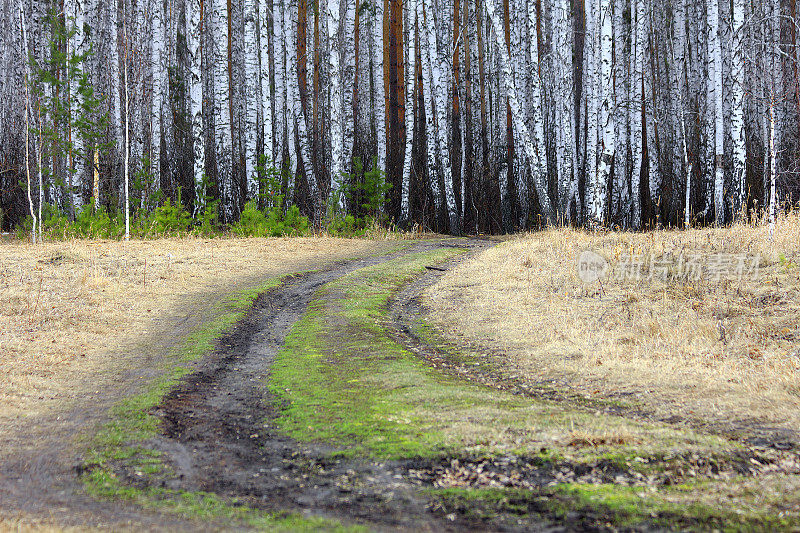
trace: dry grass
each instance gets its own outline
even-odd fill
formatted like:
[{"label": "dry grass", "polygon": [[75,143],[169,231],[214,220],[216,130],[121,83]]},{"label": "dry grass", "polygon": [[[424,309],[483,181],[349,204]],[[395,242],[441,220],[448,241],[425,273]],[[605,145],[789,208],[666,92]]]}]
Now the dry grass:
[{"label": "dry grass", "polygon": [[21,515],[15,518],[12,517],[0,518],[0,533],[7,532],[24,533],[22,532],[56,533],[82,532],[95,531],[102,531],[102,529],[97,528],[79,527],[65,527],[57,525],[55,520],[51,520],[28,517]]},{"label": "dry grass", "polygon": [[[766,227],[739,225],[729,228],[645,233],[592,233],[561,228],[523,236],[492,249],[451,271],[426,293],[426,301],[438,326],[462,340],[505,350],[509,365],[517,368],[532,380],[561,379],[588,395],[611,396],[631,394],[661,414],[684,414],[712,421],[758,418],[773,425],[795,430],[800,425],[800,218],[796,213],[780,218],[773,242],[769,242]],[[627,254],[684,255],[744,254],[762,257],[758,275],[732,279],[709,277],[696,281],[679,276],[665,280],[644,275],[639,279],[607,280],[586,284],[577,277],[576,258],[584,249],[599,252],[614,266]]]},{"label": "dry grass", "polygon": [[254,285],[267,278],[301,270],[316,269],[337,260],[379,252],[398,245],[388,242],[323,238],[261,239],[219,239],[207,240],[190,238],[152,241],[112,242],[75,241],[34,246],[22,243],[0,243],[0,423],[38,414],[50,406],[81,397],[88,392],[74,388],[89,373],[102,373],[113,365],[115,356],[151,335],[157,335],[161,324],[176,316],[190,316],[208,296],[219,298],[224,293]]}]

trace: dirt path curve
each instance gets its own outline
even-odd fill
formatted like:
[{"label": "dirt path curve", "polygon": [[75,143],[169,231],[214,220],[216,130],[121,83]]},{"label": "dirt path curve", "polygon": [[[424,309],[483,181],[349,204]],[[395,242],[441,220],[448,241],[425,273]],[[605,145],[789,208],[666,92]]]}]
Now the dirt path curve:
[{"label": "dirt path curve", "polygon": [[[413,487],[397,472],[407,470],[410,465],[335,461],[328,459],[332,450],[311,446],[302,446],[270,431],[262,422],[270,406],[258,385],[268,374],[269,364],[294,322],[304,313],[317,288],[352,271],[410,253],[433,250],[445,246],[485,249],[491,242],[460,240],[420,241],[397,253],[345,262],[324,271],[296,278],[260,297],[247,317],[219,342],[217,352],[200,364],[199,369],[174,390],[162,405],[163,435],[151,446],[164,451],[179,475],[164,485],[185,490],[202,490],[237,497],[253,506],[268,509],[312,509],[316,515],[331,515],[374,523],[376,516],[383,527],[463,530],[466,524],[426,516],[424,502],[415,497]],[[83,467],[74,455],[73,438],[101,420],[115,398],[124,397],[136,389],[142,378],[153,378],[156,374],[138,370],[115,378],[116,392],[101,398],[87,398],[86,403],[43,419],[32,421],[28,430],[13,434],[14,442],[0,457],[0,516],[12,519],[19,515],[25,524],[32,516],[60,526],[174,530],[197,530],[198,523],[114,502],[97,501],[84,493],[75,473]],[[172,328],[177,335],[188,333],[183,320]],[[130,472],[128,482],[137,483],[136,472]]]},{"label": "dirt path curve", "polygon": [[483,250],[490,244],[479,241],[452,240],[443,242],[419,242],[397,254],[351,262],[333,270],[301,276],[259,298],[250,314],[228,335],[221,340],[219,350],[201,369],[168,395],[157,414],[163,421],[164,432],[151,445],[168,456],[178,476],[166,482],[167,488],[210,492],[241,501],[251,506],[271,511],[290,510],[366,524],[381,529],[405,529],[459,531],[472,529],[474,524],[430,513],[428,501],[417,495],[419,487],[405,476],[410,468],[424,465],[393,461],[388,462],[333,458],[335,449],[326,446],[302,444],[280,434],[263,421],[270,416],[272,407],[263,385],[269,374],[269,368],[292,326],[305,312],[321,287],[358,269],[381,263],[406,254],[429,251],[445,246]]}]

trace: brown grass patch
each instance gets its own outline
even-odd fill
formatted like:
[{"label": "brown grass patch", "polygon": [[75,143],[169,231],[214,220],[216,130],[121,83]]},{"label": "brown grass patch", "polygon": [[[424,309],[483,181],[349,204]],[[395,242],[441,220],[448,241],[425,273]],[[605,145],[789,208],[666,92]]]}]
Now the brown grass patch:
[{"label": "brown grass patch", "polygon": [[320,268],[334,261],[383,251],[398,245],[388,242],[323,238],[238,239],[205,239],[187,238],[150,241],[113,242],[103,241],[74,241],[34,246],[19,242],[0,244],[0,422],[37,414],[49,406],[85,396],[87,391],[74,389],[88,374],[102,372],[114,364],[116,355],[159,332],[159,323],[176,316],[189,318],[212,298],[220,299],[223,294],[256,285],[268,278],[298,271]]},{"label": "brown grass patch", "polygon": [[586,432],[574,431],[566,438],[566,446],[581,448],[586,447],[613,446],[623,446],[641,444],[641,439],[627,433],[617,432],[604,432],[599,434]]},{"label": "brown grass patch", "polygon": [[[503,350],[514,367],[520,367],[531,380],[562,378],[589,396],[632,395],[661,414],[682,413],[712,421],[758,418],[771,424],[794,430],[800,426],[800,215],[792,214],[778,220],[774,242],[769,241],[765,226],[738,225],[731,228],[655,232],[640,234],[612,232],[595,234],[571,229],[556,229],[525,235],[487,251],[453,270],[425,294],[434,322],[448,333],[466,335],[468,341]],[[666,279],[650,275],[646,267],[640,279],[609,279],[587,284],[579,279],[575,260],[584,249],[598,252],[613,266],[628,254],[683,257],[699,254],[705,258],[726,254],[762,257],[758,275],[729,278],[704,275],[699,281],[675,275]]]},{"label": "brown grass patch", "polygon": [[[57,525],[55,521],[51,521],[44,519],[33,518],[22,516],[16,518],[10,517],[0,518],[0,532],[13,532],[20,533],[27,532],[50,533],[60,533],[100,531],[103,529],[83,527],[65,527]],[[133,528],[126,528],[122,530],[133,530]]]}]

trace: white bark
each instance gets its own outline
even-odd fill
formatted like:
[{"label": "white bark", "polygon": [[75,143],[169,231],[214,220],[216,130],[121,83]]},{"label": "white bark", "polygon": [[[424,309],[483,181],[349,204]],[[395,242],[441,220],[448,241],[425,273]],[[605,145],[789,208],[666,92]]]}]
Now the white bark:
[{"label": "white bark", "polygon": [[285,59],[285,74],[286,104],[285,110],[287,124],[286,129],[286,143],[288,150],[289,171],[288,178],[288,191],[286,200],[287,205],[293,201],[295,192],[295,178],[298,161],[296,139],[296,120],[297,111],[295,107],[297,103],[295,96],[297,90],[296,41],[296,35],[292,20],[292,6],[297,4],[292,0],[285,0],[283,6],[283,28]]},{"label": "white bark", "polygon": [[259,82],[259,49],[257,44],[258,18],[256,10],[256,0],[244,0],[244,46],[245,76],[244,82],[245,86],[245,105],[246,110],[244,139],[245,157],[245,174],[247,182],[248,199],[257,197],[258,191],[258,182],[256,172],[256,167],[258,163],[258,158],[256,146],[258,122],[257,118],[259,107],[261,103],[258,92]]},{"label": "white bark", "polygon": [[[675,168],[680,170],[682,167],[684,174],[684,227],[689,228],[691,221],[691,194],[693,166],[689,157],[687,135],[687,119],[685,115],[687,111],[685,98],[688,72],[686,49],[686,0],[678,0],[675,11],[675,25],[671,39],[673,77],[675,89],[675,118],[678,124],[678,133],[681,139],[680,154],[682,165],[676,163]],[[680,176],[680,172],[676,172],[676,176]]]},{"label": "white bark", "polygon": [[586,93],[586,110],[587,114],[586,131],[586,148],[585,179],[587,190],[588,218],[593,221],[595,214],[598,210],[595,204],[598,199],[597,185],[598,181],[597,166],[600,100],[601,85],[598,66],[598,56],[600,48],[598,17],[597,9],[599,0],[587,0],[585,5],[586,13],[586,34],[584,51],[586,67],[584,86]]},{"label": "white bark", "polygon": [[346,6],[343,25],[343,36],[341,40],[342,66],[343,111],[344,115],[342,156],[345,172],[350,172],[352,167],[355,127],[354,107],[353,103],[355,84],[355,34],[356,0],[343,0]]},{"label": "white bark", "polygon": [[416,78],[416,58],[415,35],[417,23],[416,9],[413,3],[408,12],[405,34],[406,55],[405,68],[405,96],[404,109],[405,133],[406,137],[405,142],[404,161],[402,175],[401,208],[401,214],[400,219],[405,222],[410,219],[410,189],[412,166],[412,155],[414,136],[414,90]]},{"label": "white bark", "polygon": [[[70,126],[72,130],[73,156],[72,156],[74,168],[71,169],[72,199],[73,206],[77,214],[82,205],[81,185],[84,178],[86,169],[85,158],[84,140],[78,129]],[[75,32],[68,41],[68,58],[72,54],[79,57],[84,51],[83,41],[85,37],[83,32],[85,7],[83,0],[66,0],[65,5],[65,10],[68,16],[74,17],[74,24]],[[78,80],[74,79],[69,82],[70,113],[72,122],[80,119],[81,105],[82,98],[78,90]],[[82,61],[77,67],[84,68]]]},{"label": "white bark", "polygon": [[600,102],[599,119],[602,130],[602,153],[598,170],[595,176],[595,181],[592,185],[592,210],[591,217],[593,222],[598,225],[604,225],[607,200],[607,184],[609,179],[615,151],[615,129],[613,109],[613,70],[612,66],[613,40],[613,4],[611,0],[601,0],[599,13],[600,37],[600,89],[602,94]]},{"label": "white bark", "polygon": [[736,189],[736,202],[734,215],[737,216],[745,203],[746,149],[744,125],[744,99],[745,77],[744,0],[733,0],[733,10],[732,14],[733,22],[733,58],[732,73],[733,77],[732,96],[731,124],[733,143],[733,183]]},{"label": "white bark", "polygon": [[630,198],[628,192],[629,167],[627,154],[628,138],[626,115],[627,107],[628,83],[629,79],[626,74],[626,64],[625,58],[626,38],[632,32],[626,32],[624,18],[624,12],[626,3],[622,0],[614,0],[614,93],[615,149],[614,160],[614,193],[611,199],[610,214],[618,220],[621,216],[628,212]]},{"label": "white bark", "polygon": [[20,29],[22,48],[22,58],[25,63],[25,77],[24,81],[25,91],[25,161],[27,185],[27,197],[30,214],[32,218],[32,228],[31,233],[32,243],[36,245],[37,227],[37,217],[32,198],[31,183],[30,154],[30,116],[31,112],[30,97],[30,84],[31,76],[30,65],[27,59],[29,56],[26,21],[23,7],[20,1],[19,8]]},{"label": "white bark", "polygon": [[341,29],[340,4],[339,0],[327,0],[327,7],[328,11],[327,24],[328,41],[330,46],[328,56],[330,126],[331,158],[331,192],[335,194],[338,199],[338,204],[333,208],[338,209],[343,209],[342,180],[345,167],[343,144],[343,121],[344,115],[342,107],[343,103],[342,97],[340,56],[341,46]]},{"label": "white bark", "polygon": [[538,26],[536,4],[535,0],[529,0],[527,12],[527,29],[530,46],[531,80],[531,96],[530,100],[533,122],[533,134],[536,145],[536,158],[529,161],[534,181],[547,184],[549,177],[545,139],[544,124],[544,110],[542,94],[542,85],[537,26]]},{"label": "white bark", "polygon": [[211,21],[211,30],[214,36],[213,41],[215,45],[213,66],[214,86],[215,142],[217,170],[217,183],[226,217],[232,195],[230,185],[232,181],[232,133],[230,119],[231,94],[228,70],[228,12],[225,0],[214,0]]},{"label": "white bark", "polygon": [[261,104],[263,138],[264,152],[268,159],[268,164],[274,164],[276,159],[273,146],[273,117],[271,91],[270,69],[269,56],[269,26],[271,3],[269,0],[259,0],[260,47],[260,52]]},{"label": "white bark", "polygon": [[127,17],[126,14],[123,14],[123,42],[125,46],[123,54],[124,61],[123,66],[124,110],[125,125],[124,132],[124,193],[125,231],[124,240],[130,240],[130,208],[129,185],[130,127],[130,100],[128,79],[129,59],[130,46]]},{"label": "white bark", "polygon": [[708,14],[709,28],[709,49],[711,56],[711,66],[708,73],[713,79],[714,111],[715,115],[714,138],[714,167],[715,171],[714,178],[714,202],[715,224],[724,224],[725,219],[723,190],[724,186],[724,170],[723,166],[724,154],[724,117],[722,87],[723,73],[721,46],[721,39],[719,33],[719,0],[709,0],[709,10]]},{"label": "white bark", "polygon": [[168,100],[167,58],[165,48],[165,25],[163,5],[162,0],[151,0],[151,12],[153,28],[153,41],[151,51],[151,64],[153,80],[153,95],[151,109],[151,168],[155,181],[155,187],[160,189],[161,173],[161,143],[164,132],[162,117],[164,106],[164,102]]},{"label": "white bark", "polygon": [[377,160],[378,169],[385,171],[387,148],[387,134],[384,65],[384,0],[374,0],[375,12],[373,26],[373,43],[372,76],[374,85],[375,103],[374,109],[376,126]]},{"label": "white bark", "polygon": [[194,151],[193,166],[193,172],[195,187],[195,214],[201,210],[204,193],[202,189],[203,177],[205,169],[205,152],[202,113],[202,86],[201,67],[202,63],[201,30],[201,12],[202,0],[189,0],[186,13],[187,25],[186,37],[190,60],[189,86],[190,102],[190,113]]},{"label": "white bark", "polygon": [[432,63],[434,59],[431,53],[431,46],[429,41],[433,38],[430,34],[428,25],[425,18],[427,14],[423,9],[423,0],[414,0],[416,4],[417,18],[420,25],[420,51],[422,63],[422,85],[425,117],[426,123],[426,143],[427,165],[430,186],[433,192],[435,211],[437,215],[444,203],[443,192],[438,185],[437,173],[439,169],[437,163],[439,147],[437,143],[434,104],[434,88]]},{"label": "white bark", "polygon": [[273,26],[274,37],[273,42],[274,70],[274,107],[275,111],[274,132],[274,163],[277,168],[282,169],[283,163],[285,144],[287,137],[286,131],[287,127],[286,112],[287,107],[286,92],[286,38],[284,28],[283,10],[284,12],[283,0],[273,0],[272,6]]},{"label": "white bark", "polygon": [[769,213],[768,217],[769,231],[769,237],[770,241],[774,241],[774,232],[777,214],[776,174],[777,172],[775,143],[776,129],[775,122],[775,94],[771,92],[769,104],[769,153],[770,170],[769,193]]},{"label": "white bark", "polygon": [[569,0],[558,0],[554,25],[555,37],[554,52],[556,56],[554,60],[557,87],[555,97],[557,129],[556,169],[559,188],[559,213],[565,220],[569,217],[572,201],[580,201],[577,193],[577,175],[578,163],[574,139],[575,127],[575,115],[573,81],[573,32]]},{"label": "white bark", "polygon": [[644,95],[643,94],[645,27],[644,0],[632,0],[634,6],[633,37],[630,72],[631,104],[631,113],[630,117],[631,125],[633,163],[631,185],[632,208],[631,213],[631,228],[640,229],[642,216],[640,188],[644,162],[644,146],[642,112]]},{"label": "white bark", "polygon": [[428,135],[435,135],[436,141],[436,151],[442,173],[444,190],[442,191],[449,221],[451,233],[459,233],[460,229],[454,196],[452,170],[449,154],[449,145],[446,127],[447,91],[448,72],[443,67],[438,51],[435,12],[431,0],[424,0],[425,19],[424,20],[426,37],[428,65],[431,71],[430,76],[432,85],[428,86],[434,101],[434,128],[428,131]]},{"label": "white bark", "polygon": [[[503,39],[503,26],[493,4],[493,0],[487,0],[486,9],[493,27],[498,46],[500,59],[503,84],[511,111],[514,128],[523,144],[526,156],[530,164],[534,164],[537,156],[534,142],[531,137],[522,115],[516,88],[513,81],[509,55]],[[535,176],[534,182],[537,194],[544,218],[552,225],[556,222],[549,196],[546,182],[542,180],[540,176]]]}]

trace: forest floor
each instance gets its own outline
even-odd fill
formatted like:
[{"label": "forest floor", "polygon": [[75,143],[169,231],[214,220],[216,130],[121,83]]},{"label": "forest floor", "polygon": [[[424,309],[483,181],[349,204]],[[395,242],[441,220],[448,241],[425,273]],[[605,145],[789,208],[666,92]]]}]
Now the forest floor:
[{"label": "forest floor", "polygon": [[[550,291],[558,296],[558,268],[564,269],[562,287],[579,282],[573,257],[547,255],[560,240],[555,231],[501,243],[466,239],[430,239],[400,243],[300,241],[300,249],[250,261],[233,248],[225,257],[242,270],[223,280],[210,273],[225,246],[215,241],[197,242],[193,253],[206,258],[199,267],[184,267],[209,278],[189,297],[184,284],[151,296],[131,295],[131,302],[145,302],[140,315],[120,304],[133,325],[94,333],[107,350],[69,360],[75,372],[53,372],[52,401],[32,399],[36,385],[2,391],[21,404],[4,412],[0,466],[0,528],[198,529],[261,528],[283,530],[530,530],[797,529],[800,525],[800,459],[794,426],[764,419],[764,411],[720,411],[713,423],[705,423],[698,383],[687,387],[686,403],[669,395],[669,375],[661,390],[635,372],[623,390],[621,374],[592,374],[598,342],[590,337],[609,322],[606,317],[587,326],[572,323],[592,364],[575,370],[578,348],[559,352],[551,343],[553,323],[589,320],[560,314],[608,300],[615,289],[606,281],[577,286],[565,309],[540,307]],[[595,235],[561,230],[562,239],[575,238],[578,253],[586,246],[603,253],[606,240],[639,238],[626,235]],[[641,286],[641,305],[649,305],[655,322],[669,291]],[[142,264],[110,301],[144,288]],[[44,296],[30,275],[27,313],[38,313]],[[794,263],[797,239],[776,259],[788,271]],[[788,305],[796,305],[790,277],[777,278]],[[32,354],[24,339],[15,344],[19,361]],[[107,283],[121,284],[127,270],[111,271]],[[320,261],[313,248],[330,247],[330,260]],[[741,346],[738,335],[727,333],[725,346]],[[722,322],[723,333],[742,331],[741,325]],[[714,241],[714,231],[701,233],[693,242]],[[80,289],[80,267],[66,270]],[[157,257],[146,243],[139,243],[143,257]],[[776,318],[783,326],[796,316],[789,312]],[[86,359],[86,381],[75,379]],[[617,311],[632,303],[628,300],[609,307]],[[7,373],[16,362],[7,359],[2,366]],[[614,360],[609,348],[599,361]],[[271,241],[292,248],[295,241]],[[791,404],[782,416],[794,416]]]}]

